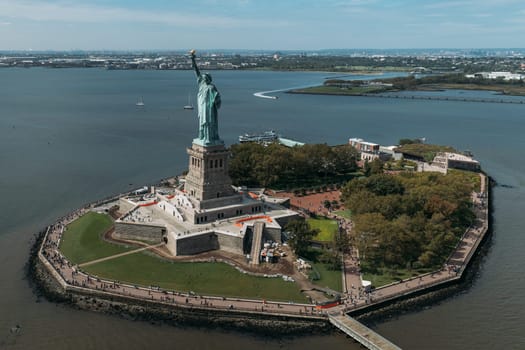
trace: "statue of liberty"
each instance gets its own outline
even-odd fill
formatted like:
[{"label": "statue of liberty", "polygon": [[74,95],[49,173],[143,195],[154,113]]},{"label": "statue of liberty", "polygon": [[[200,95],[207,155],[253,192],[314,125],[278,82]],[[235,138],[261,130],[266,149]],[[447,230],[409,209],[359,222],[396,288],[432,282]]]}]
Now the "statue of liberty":
[{"label": "statue of liberty", "polygon": [[196,73],[198,85],[198,92],[197,99],[199,123],[199,129],[198,138],[193,141],[204,146],[210,145],[223,144],[218,135],[218,110],[221,105],[221,99],[218,91],[212,81],[211,75],[204,73],[202,75],[197,65],[195,59],[195,50],[191,50],[190,55],[192,62],[192,66]]}]

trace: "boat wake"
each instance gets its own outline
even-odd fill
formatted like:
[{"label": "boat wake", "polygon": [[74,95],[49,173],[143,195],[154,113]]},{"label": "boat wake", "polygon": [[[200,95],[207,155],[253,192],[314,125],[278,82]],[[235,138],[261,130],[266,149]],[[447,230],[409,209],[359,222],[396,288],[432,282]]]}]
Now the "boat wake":
[{"label": "boat wake", "polygon": [[269,99],[278,99],[278,96],[270,96],[266,94],[277,92],[281,91],[283,90],[271,90],[273,91],[269,91],[257,92],[253,94],[253,95],[257,97]]}]

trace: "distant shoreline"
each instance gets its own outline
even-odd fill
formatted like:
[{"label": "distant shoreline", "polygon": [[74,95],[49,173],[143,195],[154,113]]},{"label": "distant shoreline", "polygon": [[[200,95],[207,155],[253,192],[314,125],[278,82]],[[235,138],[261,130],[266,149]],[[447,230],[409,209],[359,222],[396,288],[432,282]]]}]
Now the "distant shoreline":
[{"label": "distant shoreline", "polygon": [[457,86],[453,87],[442,85],[444,86],[425,87],[403,90],[388,90],[373,92],[367,92],[347,91],[343,90],[339,91],[317,91],[310,88],[293,89],[285,91],[286,93],[293,94],[321,95],[344,96],[374,97],[381,98],[414,99],[427,100],[446,100],[451,101],[474,102],[510,103],[513,104],[525,104],[525,99],[521,100],[505,100],[497,97],[491,98],[456,97],[454,96],[441,96],[405,95],[396,95],[393,93],[406,92],[436,92],[450,90],[490,91],[494,92],[498,95],[507,96],[525,97],[525,91],[522,93],[511,93],[497,89],[483,88],[476,88],[464,86]]}]

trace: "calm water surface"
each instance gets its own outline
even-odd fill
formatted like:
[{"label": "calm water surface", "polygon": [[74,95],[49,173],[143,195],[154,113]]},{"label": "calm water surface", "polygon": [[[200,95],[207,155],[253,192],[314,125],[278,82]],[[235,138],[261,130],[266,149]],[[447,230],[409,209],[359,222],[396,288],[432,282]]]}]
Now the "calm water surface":
[{"label": "calm water surface", "polygon": [[[335,349],[360,349],[340,334],[279,340],[211,330],[153,325],[68,308],[36,299],[23,275],[32,234],[73,207],[179,173],[187,167],[185,149],[196,135],[197,125],[196,111],[183,111],[189,93],[195,94],[196,85],[192,72],[164,71],[136,71],[13,69],[0,69],[0,302],[0,348],[15,349],[173,348],[196,349],[317,349],[323,347]],[[286,137],[305,142],[345,143],[349,137],[360,137],[383,144],[393,144],[403,137],[426,137],[428,142],[452,145],[461,150],[470,149],[495,179],[514,188],[495,187],[494,233],[490,248],[472,287],[460,294],[425,310],[399,316],[375,325],[376,330],[405,349],[525,349],[525,292],[523,257],[525,242],[523,235],[525,200],[525,105],[302,95],[278,93],[279,100],[257,99],[252,93],[316,84],[331,75],[327,73],[211,72],[224,104],[220,112],[220,136],[230,145],[240,134],[274,129]],[[23,327],[19,334],[11,334],[8,330],[17,323]],[[145,108],[137,108],[134,103],[143,96]]]}]

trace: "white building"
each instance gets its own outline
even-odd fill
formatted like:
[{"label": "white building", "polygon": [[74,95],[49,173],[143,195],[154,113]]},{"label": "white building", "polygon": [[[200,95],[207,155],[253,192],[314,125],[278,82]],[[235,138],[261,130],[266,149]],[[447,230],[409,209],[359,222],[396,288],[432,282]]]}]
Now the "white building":
[{"label": "white building", "polygon": [[477,72],[479,73],[465,75],[466,78],[474,78],[495,79],[502,79],[506,81],[517,80],[521,80],[525,78],[525,75],[515,73],[507,72]]},{"label": "white building", "polygon": [[444,152],[438,152],[434,158],[432,165],[446,170],[449,168],[459,169],[473,171],[480,171],[480,163],[476,160],[470,157],[460,154],[456,153]]}]

